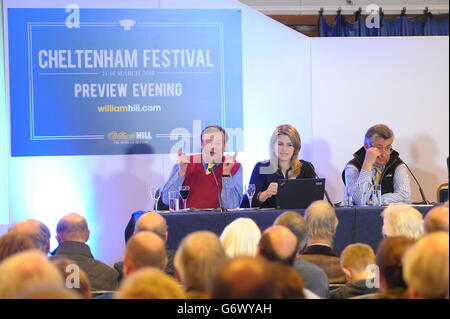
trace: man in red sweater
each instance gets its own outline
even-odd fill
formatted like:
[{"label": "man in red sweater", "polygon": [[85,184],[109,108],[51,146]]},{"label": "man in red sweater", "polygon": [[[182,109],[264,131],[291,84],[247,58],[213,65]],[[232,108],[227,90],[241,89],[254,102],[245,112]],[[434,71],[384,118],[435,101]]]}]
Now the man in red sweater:
[{"label": "man in red sweater", "polygon": [[169,203],[168,195],[170,191],[178,191],[180,186],[190,186],[190,191],[186,206],[188,208],[205,209],[218,208],[227,209],[239,207],[242,199],[242,167],[240,163],[236,161],[237,152],[233,155],[224,156],[224,151],[228,136],[224,129],[219,126],[208,126],[201,132],[201,145],[202,153],[188,156],[182,152],[178,152],[178,162],[173,168],[168,181],[163,188],[162,200],[167,206]]}]

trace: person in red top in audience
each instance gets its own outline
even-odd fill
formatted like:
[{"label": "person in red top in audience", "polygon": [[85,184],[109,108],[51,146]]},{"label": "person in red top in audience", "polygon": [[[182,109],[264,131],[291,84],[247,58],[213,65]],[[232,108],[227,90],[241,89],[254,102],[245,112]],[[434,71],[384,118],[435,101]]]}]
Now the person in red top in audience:
[{"label": "person in red top in audience", "polygon": [[188,156],[183,152],[178,152],[178,162],[173,168],[168,180],[163,188],[162,199],[164,204],[169,205],[169,192],[174,191],[178,191],[180,186],[190,186],[190,191],[186,205],[189,208],[205,209],[212,208],[223,208],[227,209],[239,207],[242,199],[242,167],[240,163],[236,161],[237,152],[233,155],[224,156],[224,152],[228,136],[224,129],[219,126],[208,126],[201,132],[201,145],[202,153]]}]

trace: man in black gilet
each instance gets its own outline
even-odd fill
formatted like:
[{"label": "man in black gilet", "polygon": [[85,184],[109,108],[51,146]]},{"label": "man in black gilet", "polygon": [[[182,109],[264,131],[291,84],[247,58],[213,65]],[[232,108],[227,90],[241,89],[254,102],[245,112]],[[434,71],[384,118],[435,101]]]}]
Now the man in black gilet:
[{"label": "man in black gilet", "polygon": [[399,153],[392,149],[394,134],[390,128],[383,124],[379,124],[371,127],[366,133],[364,142],[364,146],[353,154],[354,158],[347,164],[342,174],[342,179],[347,186],[350,195],[352,195],[354,203],[359,204],[363,202],[362,185],[366,182],[375,185],[381,185],[382,195],[382,204],[384,205],[395,202],[410,203],[410,183],[406,167],[403,162],[399,157]]}]

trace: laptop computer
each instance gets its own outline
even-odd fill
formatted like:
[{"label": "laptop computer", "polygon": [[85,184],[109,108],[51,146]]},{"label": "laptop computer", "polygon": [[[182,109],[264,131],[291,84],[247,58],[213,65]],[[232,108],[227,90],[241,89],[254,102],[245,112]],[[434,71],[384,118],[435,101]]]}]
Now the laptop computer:
[{"label": "laptop computer", "polygon": [[314,201],[319,200],[323,200],[325,189],[325,179],[323,178],[316,179],[312,178],[306,179],[284,179],[278,180],[278,188],[276,209],[302,209],[306,208]]}]

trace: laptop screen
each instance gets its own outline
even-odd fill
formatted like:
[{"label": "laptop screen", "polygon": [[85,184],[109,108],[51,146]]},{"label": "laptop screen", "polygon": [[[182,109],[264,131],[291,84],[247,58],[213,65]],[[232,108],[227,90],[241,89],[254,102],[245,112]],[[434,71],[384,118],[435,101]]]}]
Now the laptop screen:
[{"label": "laptop screen", "polygon": [[282,179],[278,180],[277,209],[302,209],[306,208],[314,201],[324,199],[325,183],[325,178],[316,179],[310,178],[312,179]]}]

